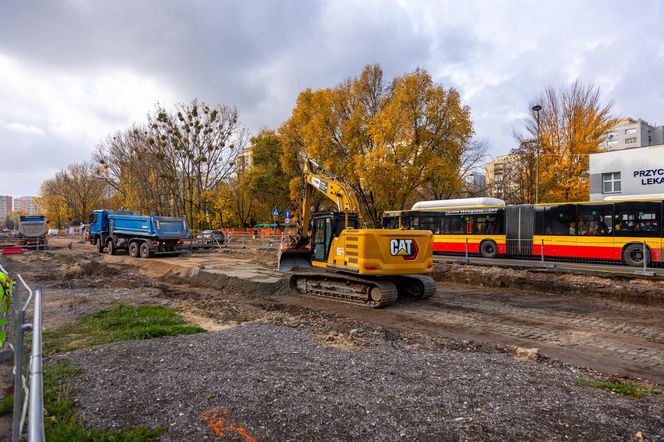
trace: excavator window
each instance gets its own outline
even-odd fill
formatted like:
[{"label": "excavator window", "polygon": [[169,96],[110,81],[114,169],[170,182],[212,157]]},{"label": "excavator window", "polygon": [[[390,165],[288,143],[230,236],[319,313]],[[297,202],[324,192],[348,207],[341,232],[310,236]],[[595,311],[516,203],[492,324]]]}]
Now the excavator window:
[{"label": "excavator window", "polygon": [[326,262],[332,233],[331,218],[319,218],[314,220],[314,226],[312,250],[313,260]]}]

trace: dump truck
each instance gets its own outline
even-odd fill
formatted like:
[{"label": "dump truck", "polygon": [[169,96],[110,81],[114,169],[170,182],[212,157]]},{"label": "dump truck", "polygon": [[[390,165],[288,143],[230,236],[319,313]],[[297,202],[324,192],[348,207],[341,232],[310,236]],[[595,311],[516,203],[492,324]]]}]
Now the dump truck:
[{"label": "dump truck", "polygon": [[185,217],[168,217],[152,215],[139,215],[129,211],[96,210],[89,216],[90,226],[88,237],[90,242],[97,247],[98,252],[102,253],[106,250],[112,255],[121,250],[127,250],[130,256],[145,258],[158,254],[177,254],[183,250],[179,247],[189,236],[189,231]]},{"label": "dump truck", "polygon": [[18,227],[19,234],[18,241],[19,246],[27,248],[44,249],[47,247],[47,240],[46,236],[48,231],[48,226],[47,221],[44,216],[39,215],[37,216],[20,216]]}]

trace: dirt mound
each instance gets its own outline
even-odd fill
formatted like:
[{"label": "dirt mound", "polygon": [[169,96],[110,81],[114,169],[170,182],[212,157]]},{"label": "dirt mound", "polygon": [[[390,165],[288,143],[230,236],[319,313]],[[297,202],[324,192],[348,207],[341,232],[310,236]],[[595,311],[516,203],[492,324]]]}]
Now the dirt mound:
[{"label": "dirt mound", "polygon": [[539,291],[612,298],[620,300],[646,304],[659,304],[664,303],[664,281],[633,279],[621,276],[602,277],[564,273],[539,269],[533,269],[527,270],[457,264],[444,264],[440,263],[435,265],[432,276],[436,281],[445,282],[453,282],[490,287],[506,287],[520,289],[534,289]]}]

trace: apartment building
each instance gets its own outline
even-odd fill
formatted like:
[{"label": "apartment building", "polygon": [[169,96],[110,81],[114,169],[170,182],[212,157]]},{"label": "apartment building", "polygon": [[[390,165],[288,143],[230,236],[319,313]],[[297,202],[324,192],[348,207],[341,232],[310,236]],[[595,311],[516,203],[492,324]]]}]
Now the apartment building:
[{"label": "apartment building", "polygon": [[40,215],[40,210],[35,201],[36,197],[32,196],[23,196],[14,199],[14,211],[23,213],[29,215]]},{"label": "apartment building", "polygon": [[650,146],[664,144],[664,126],[653,126],[641,119],[625,118],[617,123],[606,135],[605,141],[600,145],[607,150],[611,151]]},{"label": "apartment building", "polygon": [[12,196],[0,195],[0,225],[4,223],[4,221],[9,213],[13,212],[13,200]]}]

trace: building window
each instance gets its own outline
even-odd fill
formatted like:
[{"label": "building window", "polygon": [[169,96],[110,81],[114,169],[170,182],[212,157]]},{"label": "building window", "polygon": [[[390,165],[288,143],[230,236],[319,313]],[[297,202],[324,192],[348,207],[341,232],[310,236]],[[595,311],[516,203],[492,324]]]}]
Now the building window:
[{"label": "building window", "polygon": [[631,144],[636,143],[636,137],[632,137],[628,138],[625,138],[625,144]]},{"label": "building window", "polygon": [[637,130],[636,128],[625,129],[625,134],[636,134]]},{"label": "building window", "polygon": [[608,173],[602,174],[603,186],[603,193],[617,193],[621,192],[621,172],[614,172],[612,173]]}]

